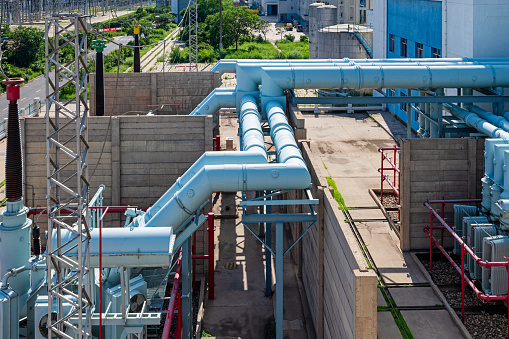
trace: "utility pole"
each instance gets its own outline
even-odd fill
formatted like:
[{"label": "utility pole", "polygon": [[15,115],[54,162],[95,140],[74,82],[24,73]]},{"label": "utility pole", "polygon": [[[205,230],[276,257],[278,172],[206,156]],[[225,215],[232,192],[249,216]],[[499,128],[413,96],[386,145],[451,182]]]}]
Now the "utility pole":
[{"label": "utility pole", "polygon": [[133,25],[134,31],[135,42],[134,43],[134,63],[133,68],[135,73],[139,73],[141,71],[140,62],[140,54],[139,41],[140,25],[136,24],[137,25]]}]

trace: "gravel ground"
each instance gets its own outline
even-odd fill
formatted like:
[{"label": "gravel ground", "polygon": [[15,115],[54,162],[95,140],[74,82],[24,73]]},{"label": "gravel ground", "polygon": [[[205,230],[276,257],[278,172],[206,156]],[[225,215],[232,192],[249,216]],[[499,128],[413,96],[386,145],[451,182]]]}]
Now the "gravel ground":
[{"label": "gravel ground", "polygon": [[[397,208],[398,206],[398,201],[397,196],[396,196],[392,193],[385,193],[384,191],[384,194],[382,204],[386,209],[389,208]],[[388,211],[387,213],[394,223],[397,224],[398,220],[398,212],[396,211]],[[376,194],[378,199],[380,200],[380,194]]]},{"label": "gravel ground", "polygon": [[[470,314],[466,311],[464,324],[474,339],[482,338],[499,339],[508,338],[507,333],[507,312],[494,313],[502,307],[506,309],[504,301],[492,302],[486,303],[476,297],[472,289],[467,286],[465,290],[465,306],[468,308],[474,307],[478,309],[480,313]],[[457,309],[461,307],[461,277],[448,261],[433,260],[433,273],[432,278],[434,282],[440,289],[450,306]],[[429,261],[421,258],[421,262],[429,273]],[[461,320],[461,311],[457,311],[458,315]]]}]

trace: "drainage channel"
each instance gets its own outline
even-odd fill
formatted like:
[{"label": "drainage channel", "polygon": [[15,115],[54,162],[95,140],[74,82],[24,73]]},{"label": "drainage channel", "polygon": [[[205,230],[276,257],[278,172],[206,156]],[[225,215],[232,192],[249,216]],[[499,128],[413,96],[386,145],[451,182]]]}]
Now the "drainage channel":
[{"label": "drainage channel", "polygon": [[348,210],[350,208],[355,209],[352,207],[347,207],[342,201],[338,201],[341,209],[349,225],[370,268],[374,270],[377,276],[378,288],[382,294],[385,301],[388,306],[383,306],[376,308],[381,311],[390,311],[403,338],[410,339],[414,338],[400,311],[411,310],[434,310],[445,309],[445,306],[397,306],[388,288],[430,287],[430,283],[386,283],[383,277],[379,271],[355,223],[356,223],[357,219],[353,219]]}]

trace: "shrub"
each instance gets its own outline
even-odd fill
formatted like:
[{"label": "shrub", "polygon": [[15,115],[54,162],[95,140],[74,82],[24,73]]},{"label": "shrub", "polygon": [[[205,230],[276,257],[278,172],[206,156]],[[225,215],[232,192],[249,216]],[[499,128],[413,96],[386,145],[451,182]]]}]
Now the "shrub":
[{"label": "shrub", "polygon": [[309,40],[308,36],[305,35],[301,35],[300,38],[300,42],[308,42]]},{"label": "shrub", "polygon": [[295,36],[291,34],[286,34],[285,37],[286,40],[293,42],[295,40]]},{"label": "shrub", "polygon": [[254,40],[255,42],[259,43],[263,43],[264,41],[264,40],[261,34],[259,34],[259,36],[258,34]]},{"label": "shrub", "polygon": [[302,59],[302,55],[301,51],[300,51],[296,49],[293,49],[289,51],[287,57],[289,59]]}]

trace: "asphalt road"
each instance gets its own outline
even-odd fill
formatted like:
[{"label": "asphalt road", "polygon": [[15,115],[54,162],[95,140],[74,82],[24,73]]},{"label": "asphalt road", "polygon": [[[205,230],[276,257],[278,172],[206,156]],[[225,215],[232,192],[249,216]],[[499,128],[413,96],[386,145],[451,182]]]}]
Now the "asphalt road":
[{"label": "asphalt road", "polygon": [[[22,108],[26,107],[33,102],[34,97],[38,97],[42,100],[44,100],[45,94],[45,79],[43,75],[42,75],[23,85],[21,89],[20,99],[18,102],[19,107]],[[6,94],[4,92],[0,97],[0,121],[7,117],[8,113],[8,102],[6,98]],[[131,36],[123,36],[119,37],[116,37],[115,42],[126,45],[130,41],[135,39]],[[108,43],[103,53],[106,54],[118,48],[118,45],[113,43]],[[92,52],[88,54],[88,58],[93,58],[95,53],[96,52]]]}]

